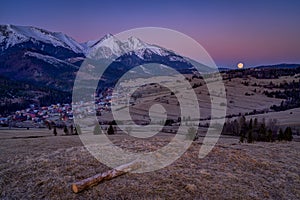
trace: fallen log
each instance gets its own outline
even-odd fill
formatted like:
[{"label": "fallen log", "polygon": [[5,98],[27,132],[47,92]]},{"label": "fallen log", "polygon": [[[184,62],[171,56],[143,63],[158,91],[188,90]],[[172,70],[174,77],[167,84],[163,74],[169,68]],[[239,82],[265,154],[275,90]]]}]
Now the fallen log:
[{"label": "fallen log", "polygon": [[142,162],[140,161],[134,161],[130,163],[129,163],[119,166],[116,168],[103,173],[97,174],[93,176],[82,180],[72,184],[72,189],[74,193],[78,193],[86,189],[86,188],[94,186],[105,180],[108,180],[113,179],[113,178],[124,174],[137,169],[141,167],[142,166]]}]

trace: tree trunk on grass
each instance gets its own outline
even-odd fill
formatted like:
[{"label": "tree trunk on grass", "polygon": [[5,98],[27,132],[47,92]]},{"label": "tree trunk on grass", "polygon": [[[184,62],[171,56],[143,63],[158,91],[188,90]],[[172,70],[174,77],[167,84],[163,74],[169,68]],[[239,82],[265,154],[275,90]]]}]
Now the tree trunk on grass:
[{"label": "tree trunk on grass", "polygon": [[142,162],[140,161],[133,161],[133,162],[122,165],[116,168],[103,173],[97,174],[93,176],[83,180],[77,182],[72,184],[72,189],[74,193],[76,193],[80,192],[89,187],[96,185],[105,180],[109,180],[129,172],[137,169],[141,167],[142,166]]}]

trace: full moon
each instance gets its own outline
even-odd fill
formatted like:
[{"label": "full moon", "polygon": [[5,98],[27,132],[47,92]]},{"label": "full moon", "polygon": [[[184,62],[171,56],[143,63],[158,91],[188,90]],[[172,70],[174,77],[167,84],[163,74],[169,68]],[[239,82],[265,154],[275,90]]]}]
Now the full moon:
[{"label": "full moon", "polygon": [[240,62],[240,63],[237,64],[237,66],[240,70],[241,69],[244,67],[244,64]]}]

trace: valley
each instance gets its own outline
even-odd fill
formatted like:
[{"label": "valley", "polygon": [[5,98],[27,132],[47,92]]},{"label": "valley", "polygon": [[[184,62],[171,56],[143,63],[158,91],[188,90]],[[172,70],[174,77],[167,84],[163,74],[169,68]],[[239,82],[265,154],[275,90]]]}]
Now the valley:
[{"label": "valley", "polygon": [[[50,31],[30,26],[0,25],[0,166],[0,199],[152,199],[300,199],[299,145],[300,139],[300,64],[283,64],[245,67],[243,63],[238,63],[238,69],[207,66],[163,47],[151,44],[134,37],[121,40],[112,34],[108,34],[97,40],[80,43],[63,33]],[[144,173],[128,173],[111,180],[105,180],[101,183],[76,194],[71,191],[72,183],[107,171],[111,168],[100,162],[106,159],[114,159],[114,164],[139,153],[152,156],[158,164],[164,158],[174,158],[174,162],[158,170]],[[213,149],[203,158],[199,157],[201,149],[209,146]],[[98,160],[92,154],[95,149],[97,154],[104,156]],[[117,154],[120,149],[129,154],[125,156]],[[177,149],[173,151],[168,145],[171,141]],[[185,149],[182,156],[177,151]],[[165,152],[157,151],[165,147]],[[179,146],[184,141],[186,146]],[[151,167],[152,162],[146,160]]]}]

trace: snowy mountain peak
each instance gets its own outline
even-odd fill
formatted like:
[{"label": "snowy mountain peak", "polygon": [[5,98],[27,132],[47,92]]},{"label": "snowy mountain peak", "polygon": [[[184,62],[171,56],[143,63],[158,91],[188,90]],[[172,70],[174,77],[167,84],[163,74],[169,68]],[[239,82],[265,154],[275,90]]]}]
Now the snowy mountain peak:
[{"label": "snowy mountain peak", "polygon": [[2,48],[5,47],[5,49],[16,45],[21,43],[28,42],[30,41],[34,43],[41,42],[51,44],[56,47],[60,46],[71,50],[77,53],[81,53],[83,48],[80,44],[79,44],[73,39],[66,35],[62,33],[51,32],[43,29],[37,28],[30,26],[25,26],[5,25],[0,25],[0,41]]},{"label": "snowy mountain peak", "polygon": [[94,40],[86,42],[85,45],[86,43],[86,48],[91,48],[95,46],[100,43],[101,43],[106,40],[110,39],[115,36],[111,35],[113,34],[106,34],[105,36],[98,40]]},{"label": "snowy mountain peak", "polygon": [[134,51],[134,54],[142,59],[145,54],[158,54],[162,56],[170,54],[169,53],[169,51],[165,49],[158,46],[148,44],[144,42],[138,38],[134,37],[130,37],[126,40],[121,41],[116,37],[110,34],[108,34],[96,42],[92,41],[89,42],[84,45],[86,45],[86,49],[85,53],[88,57],[99,58],[106,58],[111,59],[119,57],[124,54],[131,52],[131,55]]},{"label": "snowy mountain peak", "polygon": [[89,57],[100,58],[113,58],[117,57],[123,53],[124,51],[122,47],[122,42],[117,38],[111,34],[108,34],[99,40],[95,42],[91,41],[86,43],[85,49],[84,51],[85,55]]},{"label": "snowy mountain peak", "polygon": [[113,34],[109,33],[107,34],[103,37],[102,37],[101,41],[102,40],[108,39],[114,37]]},{"label": "snowy mountain peak", "polygon": [[147,46],[150,46],[139,39],[135,37],[131,36],[133,37],[128,38],[128,48],[131,48],[129,49],[134,50],[142,48],[147,48]]}]

